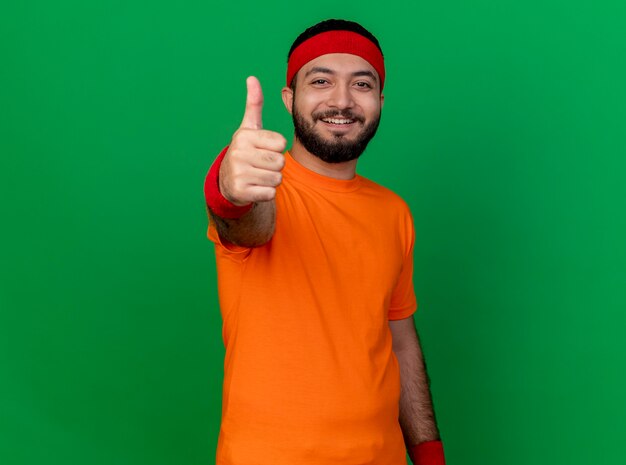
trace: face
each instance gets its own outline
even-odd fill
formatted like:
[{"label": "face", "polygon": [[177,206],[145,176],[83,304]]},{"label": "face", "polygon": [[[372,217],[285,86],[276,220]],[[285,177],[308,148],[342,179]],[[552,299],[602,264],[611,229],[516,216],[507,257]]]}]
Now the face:
[{"label": "face", "polygon": [[329,163],[340,163],[355,159],[360,156],[375,133],[378,127],[384,97],[381,95],[378,75],[372,66],[365,60],[355,55],[347,54],[327,54],[314,59],[300,69],[295,78],[296,85],[295,91],[289,88],[283,88],[283,101],[293,117],[296,140],[304,146],[308,152]]}]

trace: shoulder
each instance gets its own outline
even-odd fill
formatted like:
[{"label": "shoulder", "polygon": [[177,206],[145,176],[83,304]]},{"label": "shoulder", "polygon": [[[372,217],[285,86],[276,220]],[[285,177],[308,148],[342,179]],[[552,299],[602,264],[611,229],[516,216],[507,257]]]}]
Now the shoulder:
[{"label": "shoulder", "polygon": [[405,200],[399,195],[392,190],[373,181],[365,177],[361,177],[362,187],[364,193],[376,199],[376,203],[378,203],[384,208],[395,214],[406,217],[411,217],[411,213],[410,208]]},{"label": "shoulder", "polygon": [[415,233],[413,217],[407,202],[399,195],[390,189],[363,177],[363,191],[368,199],[368,209],[375,220],[377,228],[387,229],[387,234],[399,238],[401,247],[408,255],[415,238]]}]

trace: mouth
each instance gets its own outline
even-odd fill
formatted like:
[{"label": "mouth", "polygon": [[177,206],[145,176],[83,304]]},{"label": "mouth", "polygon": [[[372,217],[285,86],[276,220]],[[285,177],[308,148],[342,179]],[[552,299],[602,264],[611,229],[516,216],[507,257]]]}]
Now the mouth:
[{"label": "mouth", "polygon": [[354,119],[344,118],[321,118],[321,122],[322,121],[327,124],[336,125],[340,125],[338,126],[352,124],[356,121]]},{"label": "mouth", "polygon": [[330,116],[318,118],[321,125],[329,131],[336,136],[346,134],[352,131],[356,127],[357,123],[361,123],[361,120],[357,117],[350,115],[344,116]]}]

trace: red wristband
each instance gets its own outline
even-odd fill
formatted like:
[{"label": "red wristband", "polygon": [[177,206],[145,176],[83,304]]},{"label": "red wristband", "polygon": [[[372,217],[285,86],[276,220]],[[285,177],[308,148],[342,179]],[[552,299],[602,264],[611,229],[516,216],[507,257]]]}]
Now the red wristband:
[{"label": "red wristband", "polygon": [[241,206],[236,205],[226,199],[219,190],[219,173],[221,164],[229,146],[226,146],[214,161],[205,179],[204,188],[205,199],[207,204],[213,213],[222,218],[231,219],[235,219],[240,217],[247,213],[252,207],[252,203]]},{"label": "red wristband", "polygon": [[409,446],[408,453],[414,465],[445,465],[445,460],[444,456],[443,445],[441,441],[427,441],[415,445]]}]

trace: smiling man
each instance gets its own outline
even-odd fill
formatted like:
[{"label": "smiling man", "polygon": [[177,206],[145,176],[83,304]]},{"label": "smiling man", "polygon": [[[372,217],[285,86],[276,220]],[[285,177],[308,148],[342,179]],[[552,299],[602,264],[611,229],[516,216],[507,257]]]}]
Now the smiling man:
[{"label": "smiling man", "polygon": [[443,449],[434,415],[425,364],[412,316],[417,306],[412,282],[414,231],[409,208],[395,193],[355,173],[358,159],[377,130],[384,101],[385,68],[382,51],[376,38],[356,22],[329,19],[308,29],[297,38],[289,51],[286,83],[281,98],[293,119],[295,135],[292,148],[285,152],[286,140],[281,134],[262,128],[263,95],[258,79],[248,77],[246,108],[241,126],[213,164],[204,184],[209,217],[208,238],[215,243],[219,294],[226,354],[221,427],[217,452],[217,465],[406,465],[406,450],[415,464],[444,464]]}]

